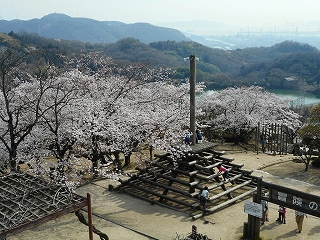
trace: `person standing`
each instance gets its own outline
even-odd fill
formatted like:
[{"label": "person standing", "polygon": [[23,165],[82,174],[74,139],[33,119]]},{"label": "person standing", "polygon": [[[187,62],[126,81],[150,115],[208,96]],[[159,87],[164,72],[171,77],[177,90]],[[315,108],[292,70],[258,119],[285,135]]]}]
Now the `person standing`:
[{"label": "person standing", "polygon": [[262,149],[263,153],[265,153],[266,147],[266,142],[267,144],[266,139],[263,139],[262,142]]},{"label": "person standing", "polygon": [[269,222],[267,221],[269,221],[268,216],[268,201],[264,200],[261,200],[262,208],[263,210],[261,222],[261,225],[264,225],[265,221]]},{"label": "person standing", "polygon": [[203,138],[202,133],[198,130],[196,130],[196,143],[202,143]]},{"label": "person standing", "polygon": [[304,217],[305,215],[306,217],[308,216],[304,213],[296,210],[295,213],[295,217],[297,225],[298,233],[301,233],[302,229],[302,228]]},{"label": "person standing", "polygon": [[279,216],[277,220],[279,223],[287,224],[286,223],[286,209],[285,207],[280,205],[278,210],[279,214]]},{"label": "person standing", "polygon": [[209,198],[209,193],[208,188],[206,185],[202,191],[201,190],[200,199],[200,206],[202,206],[205,211],[206,208],[206,203]]},{"label": "person standing", "polygon": [[185,133],[184,143],[188,145],[190,145],[190,134],[189,133]]}]

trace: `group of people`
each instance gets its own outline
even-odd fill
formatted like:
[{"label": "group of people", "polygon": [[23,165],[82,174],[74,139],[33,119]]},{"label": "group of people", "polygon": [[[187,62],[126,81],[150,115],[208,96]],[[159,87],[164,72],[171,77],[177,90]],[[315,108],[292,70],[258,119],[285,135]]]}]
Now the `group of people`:
[{"label": "group of people", "polygon": [[[202,190],[200,194],[200,205],[205,211],[206,207],[206,203],[209,199],[209,193],[208,188],[206,185]],[[217,166],[218,170],[218,174],[222,173],[222,176],[225,182],[229,177],[229,172],[227,168],[226,168],[221,164],[220,164]],[[231,184],[233,185],[233,183],[231,180]]]},{"label": "group of people", "polygon": [[[268,201],[264,200],[261,200],[262,210],[261,226],[262,225],[264,225],[264,223],[269,221],[268,215],[269,211]],[[278,211],[279,216],[278,217],[276,221],[279,223],[287,224],[286,223],[286,209],[285,207],[280,205]],[[265,194],[262,195],[265,196]]]},{"label": "group of people", "polygon": [[[295,221],[296,219],[298,233],[301,233],[302,229],[303,222],[305,215],[307,218],[307,214],[304,213],[299,211],[295,210]],[[279,211],[279,216],[277,220],[280,223],[286,224],[286,208],[283,206],[279,206],[278,213]]]},{"label": "group of people", "polygon": [[[200,130],[196,130],[196,143],[202,143],[203,139],[203,138],[202,134]],[[191,134],[189,133],[185,133],[184,142],[185,144],[190,145],[191,143],[191,138],[192,132]]]},{"label": "group of people", "polygon": [[[263,211],[262,212],[261,225],[265,225],[265,222],[269,222],[268,213],[269,215],[269,208],[268,201],[264,200],[261,200],[262,209]],[[295,218],[297,226],[297,230],[299,234],[300,232],[301,234],[304,217],[307,217],[307,214],[304,213],[299,211],[295,210]],[[209,191],[207,186],[205,186],[202,190],[200,194],[200,205],[203,209],[204,211],[206,208],[206,204],[209,199]],[[278,209],[278,217],[276,221],[279,223],[286,224],[286,207],[281,205],[280,205]],[[223,177],[225,181],[227,177],[228,179],[228,170],[220,164],[216,167],[219,169],[219,173],[223,172]],[[263,192],[263,196],[266,196],[265,192],[264,194]]]},{"label": "group of people", "polygon": [[[297,226],[297,230],[299,234],[300,232],[301,234],[304,217],[307,217],[307,214],[304,213],[299,211],[295,210],[295,218]],[[261,225],[264,225],[264,223],[269,221],[268,216],[268,202],[265,200],[261,200],[262,208],[263,211],[261,221]],[[280,205],[278,209],[278,217],[276,221],[279,223],[286,224],[286,207]]]}]

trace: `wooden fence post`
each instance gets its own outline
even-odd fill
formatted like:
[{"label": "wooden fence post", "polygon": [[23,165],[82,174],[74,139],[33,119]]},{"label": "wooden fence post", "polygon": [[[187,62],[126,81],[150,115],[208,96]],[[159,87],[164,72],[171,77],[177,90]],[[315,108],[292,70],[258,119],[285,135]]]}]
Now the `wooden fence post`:
[{"label": "wooden fence post", "polygon": [[92,216],[91,198],[91,197],[90,193],[87,193],[88,209],[88,218],[89,234],[89,240],[93,240],[93,231]]}]

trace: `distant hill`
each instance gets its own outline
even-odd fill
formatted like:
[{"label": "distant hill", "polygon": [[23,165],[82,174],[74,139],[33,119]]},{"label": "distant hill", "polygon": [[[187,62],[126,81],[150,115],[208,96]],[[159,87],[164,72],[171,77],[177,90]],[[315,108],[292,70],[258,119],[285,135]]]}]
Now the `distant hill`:
[{"label": "distant hill", "polygon": [[244,85],[255,85],[263,87],[267,89],[284,89],[299,90],[299,86],[298,82],[304,79],[306,86],[306,90],[315,94],[320,94],[320,53],[318,49],[307,44],[303,44],[292,41],[287,41],[268,47],[258,47],[230,50],[214,49],[195,42],[180,42],[170,41],[154,42],[147,45],[136,40],[137,39],[123,39],[115,43],[105,45],[102,53],[118,61],[143,62],[151,62],[156,66],[173,68],[175,71],[174,79],[187,79],[190,75],[189,63],[183,60],[192,54],[196,55],[199,59],[196,64],[197,68],[197,81],[204,82],[209,89],[216,89]]},{"label": "distant hill", "polygon": [[302,44],[298,42],[287,41],[268,47],[258,47],[239,49],[226,51],[226,50],[210,48],[198,43],[189,41],[175,42],[177,41],[161,41],[145,44],[134,38],[124,38],[114,43],[104,44],[83,43],[79,41],[75,41],[48,39],[35,34],[22,33],[18,34],[12,32],[8,34],[0,34],[0,48],[6,48],[9,44],[20,45],[22,50],[30,47],[52,51],[59,51],[69,56],[82,52],[95,52],[112,58],[119,63],[128,63],[133,62],[151,63],[156,67],[172,68],[174,72],[172,76],[177,82],[187,80],[190,76],[190,69],[189,62],[183,59],[191,55],[196,55],[199,59],[196,64],[197,73],[196,76],[198,82],[204,82],[208,89],[217,89],[245,85],[247,86],[254,85],[263,87],[267,89],[280,89],[299,90],[300,82],[305,80],[305,90],[316,94],[320,94],[320,53],[318,49],[307,44]]},{"label": "distant hill", "polygon": [[76,40],[84,42],[101,43],[113,43],[124,38],[132,37],[138,39],[139,41],[147,44],[151,42],[162,41],[191,41],[186,36],[179,31],[175,29],[155,26],[147,23],[126,24],[121,22],[111,21],[101,21],[85,18],[73,18],[63,14],[54,13],[45,16],[40,19],[34,19],[25,21],[19,20],[5,21],[7,20],[0,20],[0,32],[7,33],[12,31],[16,33],[23,32],[34,33],[47,38],[70,40]]}]

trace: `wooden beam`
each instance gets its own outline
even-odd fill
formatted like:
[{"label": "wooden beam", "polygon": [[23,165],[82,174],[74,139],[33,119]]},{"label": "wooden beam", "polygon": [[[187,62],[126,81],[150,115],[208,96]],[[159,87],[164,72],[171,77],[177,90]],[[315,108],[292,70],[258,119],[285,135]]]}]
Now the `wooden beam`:
[{"label": "wooden beam", "polygon": [[[209,191],[216,188],[221,186],[230,181],[231,182],[235,180],[236,179],[240,178],[243,175],[241,174],[235,176],[234,177],[227,180],[228,181],[223,181],[219,183],[212,186],[213,185],[208,186],[208,189]],[[198,203],[196,203],[192,205],[192,208],[195,208],[199,206],[200,204]],[[228,192],[226,191],[222,192],[226,194],[221,194],[223,195],[228,194]],[[194,198],[197,195],[193,195]],[[211,199],[210,197],[211,202],[213,199],[213,198]],[[196,194],[199,195],[199,193]],[[239,186],[238,184],[237,186]]]},{"label": "wooden beam", "polygon": [[200,183],[200,181],[189,182],[176,178],[171,177],[166,175],[161,174],[157,174],[157,177],[160,177],[164,179],[171,180],[172,180],[179,183],[189,187],[192,186],[196,185]]},{"label": "wooden beam", "polygon": [[[249,195],[256,191],[257,188],[255,188],[242,194],[234,198],[227,201],[212,208],[206,210],[205,213],[209,213],[211,214],[224,207],[237,201],[238,200],[248,196]],[[206,214],[202,213],[200,214],[195,215],[191,218],[194,220],[198,219]]]},{"label": "wooden beam", "polygon": [[181,190],[181,189],[170,186],[157,182],[153,181],[143,178],[138,177],[138,179],[142,181],[159,187],[165,189],[175,192],[179,193],[186,196],[191,197],[191,196],[188,192]]},{"label": "wooden beam", "polygon": [[196,170],[191,172],[185,171],[178,169],[174,169],[171,171],[176,172],[177,172],[186,176],[192,176],[197,174],[199,172]]},{"label": "wooden beam", "polygon": [[218,166],[220,163],[215,163],[215,164],[204,166],[199,165],[201,164],[195,164],[195,168],[197,169],[204,170],[209,170],[214,168]]},{"label": "wooden beam", "polygon": [[86,199],[81,202],[74,204],[70,205],[63,209],[61,209],[53,213],[37,219],[33,221],[22,224],[17,227],[4,232],[0,233],[0,239],[5,239],[10,236],[17,234],[21,232],[39,225],[47,222],[65,214],[75,211],[87,206],[87,201]]},{"label": "wooden beam", "polygon": [[179,200],[175,198],[171,197],[161,194],[158,193],[153,191],[139,186],[135,184],[129,183],[129,185],[134,187],[140,190],[148,193],[158,197],[160,198],[164,198],[164,199],[172,201],[188,207],[190,207],[192,204],[182,201]]},{"label": "wooden beam", "polygon": [[235,176],[226,180],[227,181],[222,181],[217,184],[209,186],[208,189],[209,191],[213,189],[221,186],[229,182],[231,182],[242,177],[242,174],[239,174]]},{"label": "wooden beam", "polygon": [[251,183],[251,180],[249,180],[239,185],[235,185],[237,186],[231,188],[228,190],[215,195],[214,196],[209,198],[210,200],[211,201],[212,201],[219,198],[224,195],[228,195],[227,194],[232,192],[238,189],[243,187],[244,186],[249,185],[247,184]]},{"label": "wooden beam", "polygon": [[[219,176],[223,174],[224,173],[216,173],[206,176],[204,176],[198,173],[197,175],[196,173],[196,178],[198,178],[202,180],[208,181]],[[232,169],[233,168],[230,168],[226,169],[230,172]]]}]

